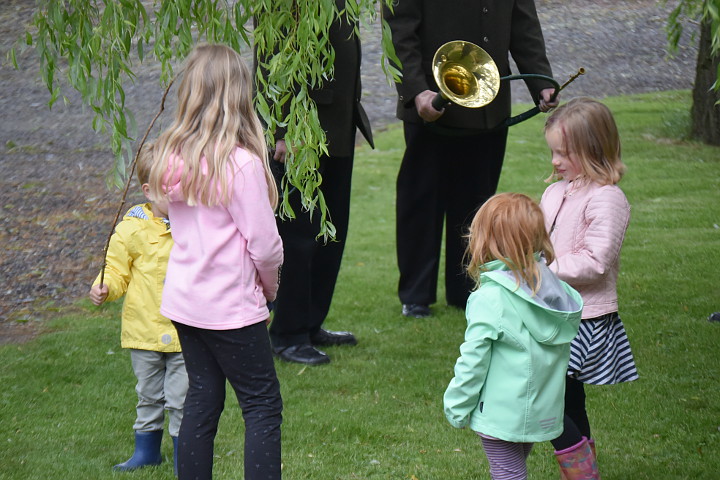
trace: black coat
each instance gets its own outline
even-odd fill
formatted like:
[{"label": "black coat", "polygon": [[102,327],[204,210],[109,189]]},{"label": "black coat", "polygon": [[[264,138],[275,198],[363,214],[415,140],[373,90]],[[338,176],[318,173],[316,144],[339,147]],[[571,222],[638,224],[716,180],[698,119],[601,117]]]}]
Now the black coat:
[{"label": "black coat", "polygon": [[[361,56],[361,46],[359,38],[354,34],[353,27],[344,17],[335,21],[329,31],[329,40],[335,51],[334,74],[331,80],[325,82],[320,89],[311,90],[309,94],[317,106],[320,123],[326,133],[329,156],[349,156],[354,148],[355,140],[355,126],[359,129],[370,145],[374,147],[369,120],[360,102],[362,89],[360,72]],[[344,8],[344,0],[336,0],[339,8]]]}]

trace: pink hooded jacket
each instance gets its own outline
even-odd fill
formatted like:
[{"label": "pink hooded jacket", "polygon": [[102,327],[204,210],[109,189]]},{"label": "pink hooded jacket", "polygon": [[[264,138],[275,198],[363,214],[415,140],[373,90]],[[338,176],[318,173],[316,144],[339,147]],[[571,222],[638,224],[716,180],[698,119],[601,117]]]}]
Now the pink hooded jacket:
[{"label": "pink hooded jacket", "polygon": [[630,206],[622,190],[616,185],[580,184],[563,180],[550,185],[543,194],[540,205],[545,215],[545,223],[555,251],[556,261],[549,266],[559,277],[580,292],[584,303],[582,318],[589,319],[618,311],[617,291],[616,287],[620,261],[620,252],[630,216]]},{"label": "pink hooded jacket", "polygon": [[[167,182],[170,200],[169,213],[175,243],[170,255],[160,312],[173,321],[199,328],[214,330],[224,330],[240,328],[266,320],[269,316],[267,301],[274,300],[278,289],[279,269],[283,259],[282,242],[278,233],[274,213],[268,198],[268,187],[261,160],[238,146],[233,155],[232,199],[227,206],[188,206],[179,187],[180,171],[176,172]],[[174,156],[171,161],[178,161],[179,171],[183,166],[183,160]]]}]

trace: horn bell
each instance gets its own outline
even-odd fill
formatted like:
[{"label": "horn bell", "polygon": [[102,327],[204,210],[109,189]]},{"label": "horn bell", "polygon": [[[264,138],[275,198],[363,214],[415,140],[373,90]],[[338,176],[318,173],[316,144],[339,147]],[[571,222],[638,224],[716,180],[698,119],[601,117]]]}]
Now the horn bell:
[{"label": "horn bell", "polygon": [[464,107],[478,108],[488,104],[496,97],[499,90],[500,80],[498,68],[488,53],[480,47],[470,42],[459,40],[455,40],[442,45],[436,52],[433,59],[432,70],[434,78],[443,96],[454,103]]}]

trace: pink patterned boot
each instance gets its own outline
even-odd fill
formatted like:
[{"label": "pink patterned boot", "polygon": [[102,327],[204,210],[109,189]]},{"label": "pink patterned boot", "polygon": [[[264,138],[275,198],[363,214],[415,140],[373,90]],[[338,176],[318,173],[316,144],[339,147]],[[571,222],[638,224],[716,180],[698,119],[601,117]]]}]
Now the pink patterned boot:
[{"label": "pink patterned boot", "polygon": [[586,437],[583,437],[579,443],[564,450],[556,451],[555,454],[561,470],[561,478],[569,480],[599,480],[600,478],[594,454]]}]

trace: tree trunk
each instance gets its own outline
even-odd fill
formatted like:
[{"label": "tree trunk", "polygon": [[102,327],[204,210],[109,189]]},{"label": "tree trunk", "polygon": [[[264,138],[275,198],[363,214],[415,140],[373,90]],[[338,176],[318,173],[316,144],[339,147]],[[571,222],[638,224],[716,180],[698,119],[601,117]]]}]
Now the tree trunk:
[{"label": "tree trunk", "polygon": [[701,33],[700,37],[695,81],[693,89],[693,101],[691,110],[692,126],[692,136],[708,144],[720,146],[720,102],[720,91],[715,91],[710,88],[717,78],[718,67],[720,56],[711,57],[711,26],[709,21],[704,21],[701,26]]}]

